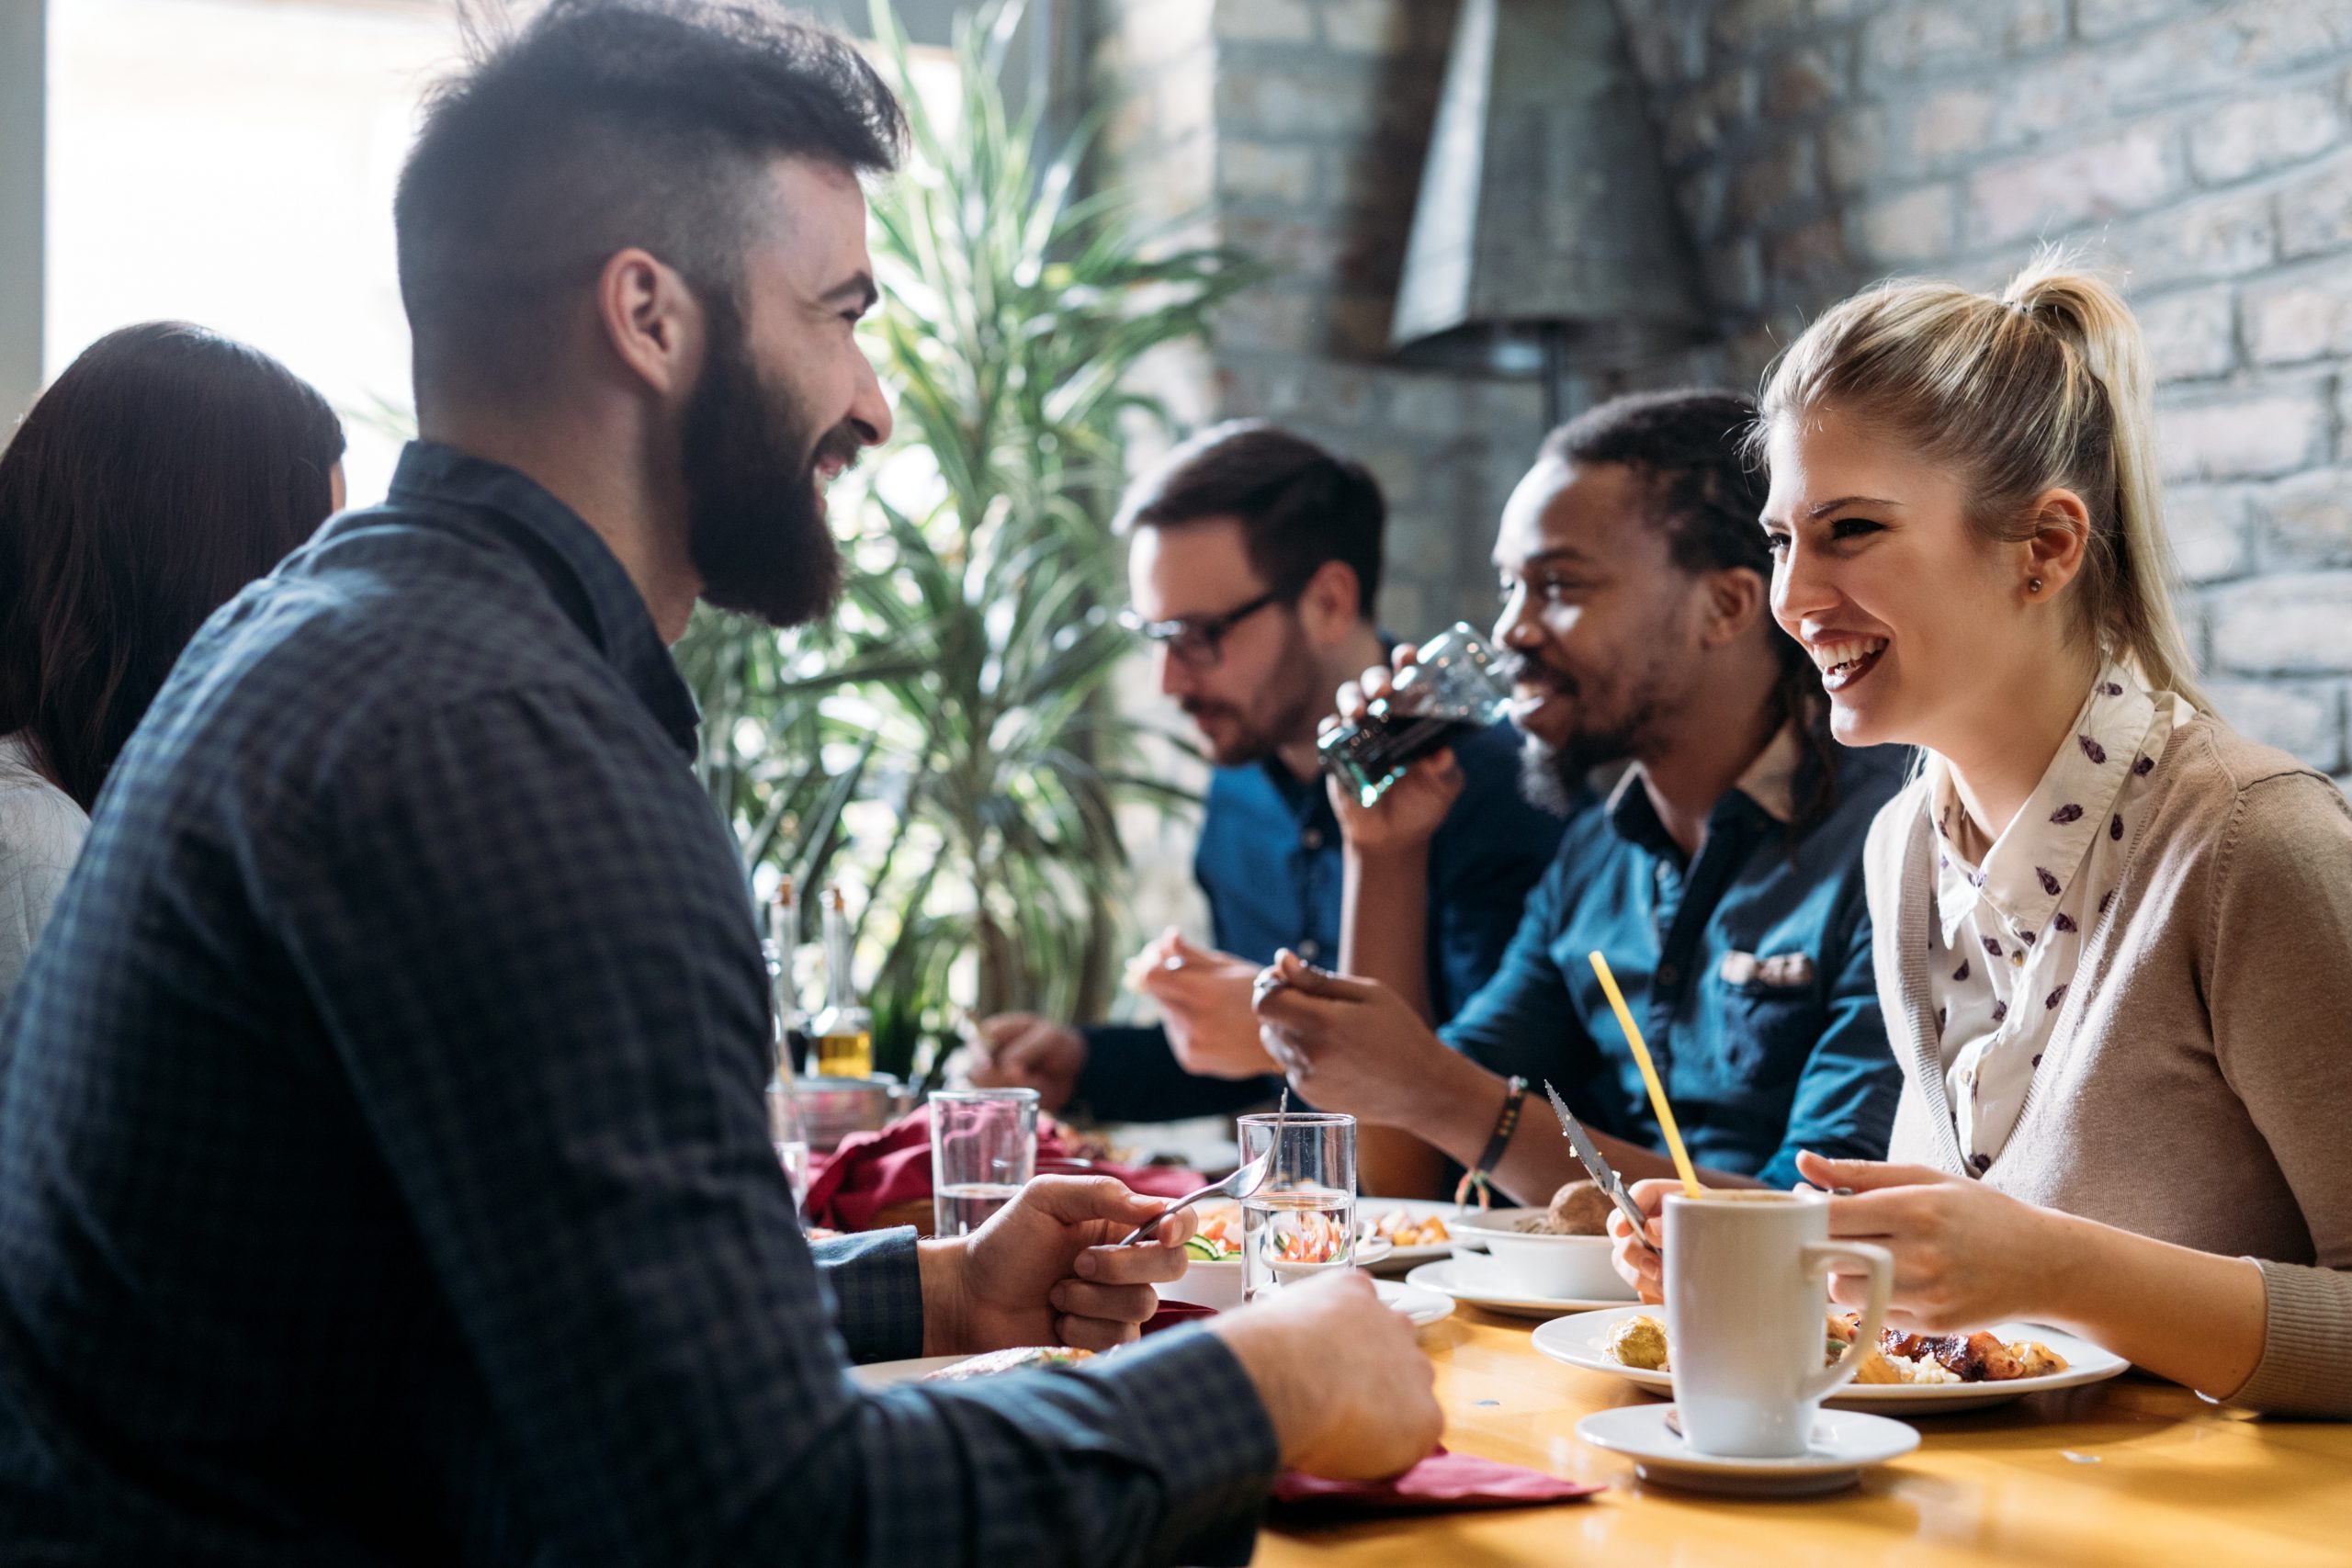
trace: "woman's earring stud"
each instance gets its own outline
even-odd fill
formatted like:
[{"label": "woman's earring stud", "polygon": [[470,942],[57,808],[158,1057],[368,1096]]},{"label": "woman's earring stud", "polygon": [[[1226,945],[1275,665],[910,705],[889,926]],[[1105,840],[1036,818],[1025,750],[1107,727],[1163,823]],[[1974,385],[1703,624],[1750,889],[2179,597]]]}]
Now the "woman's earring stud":
[{"label": "woman's earring stud", "polygon": [[2030,593],[2039,593],[2043,586],[2042,579],[2035,577],[2029,580],[2028,590]]}]

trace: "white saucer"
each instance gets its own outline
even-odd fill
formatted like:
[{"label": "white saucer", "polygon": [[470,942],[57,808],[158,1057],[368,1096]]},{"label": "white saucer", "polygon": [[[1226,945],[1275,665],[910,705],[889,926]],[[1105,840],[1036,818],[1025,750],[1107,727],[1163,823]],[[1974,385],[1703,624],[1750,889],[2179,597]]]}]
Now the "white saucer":
[{"label": "white saucer", "polygon": [[1515,1286],[1501,1264],[1487,1254],[1464,1254],[1444,1261],[1425,1264],[1409,1271],[1407,1282],[1449,1296],[1459,1302],[1506,1314],[1545,1318],[1634,1303],[1631,1293],[1611,1300],[1533,1297]]},{"label": "white saucer", "polygon": [[1406,1316],[1417,1327],[1427,1326],[1452,1315],[1455,1310],[1455,1301],[1449,1296],[1406,1282],[1382,1280],[1374,1281],[1381,1302]]},{"label": "white saucer", "polygon": [[1823,1411],[1816,1418],[1809,1453],[1789,1459],[1742,1459],[1699,1454],[1666,1425],[1672,1405],[1635,1404],[1598,1412],[1577,1423],[1577,1435],[1590,1445],[1631,1458],[1640,1480],[1690,1489],[1750,1496],[1810,1497],[1857,1484],[1862,1468],[1906,1455],[1920,1444],[1915,1428],[1887,1417],[1850,1411]]}]

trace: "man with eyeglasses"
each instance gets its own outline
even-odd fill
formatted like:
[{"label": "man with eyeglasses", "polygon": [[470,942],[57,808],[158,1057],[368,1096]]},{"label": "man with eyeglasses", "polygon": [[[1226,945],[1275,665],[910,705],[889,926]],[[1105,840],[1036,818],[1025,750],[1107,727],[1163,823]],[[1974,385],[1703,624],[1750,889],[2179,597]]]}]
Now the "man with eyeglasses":
[{"label": "man with eyeglasses", "polygon": [[[1260,967],[1283,948],[1330,963],[1340,954],[1343,887],[1354,873],[1317,756],[1317,728],[1340,684],[1386,656],[1373,614],[1382,565],[1385,503],[1369,472],[1297,435],[1254,421],[1216,426],[1173,452],[1128,492],[1118,526],[1131,537],[1129,626],[1152,646],[1160,688],[1191,719],[1214,766],[1193,870],[1209,904],[1216,952],[1197,947],[1171,931],[1145,950],[1129,973],[1158,1006],[1165,1027],[1086,1027],[1017,1013],[986,1021],[967,1068],[978,1084],[1034,1086],[1050,1108],[1076,1102],[1107,1121],[1159,1121],[1237,1111],[1267,1098],[1276,1068],[1261,1046],[1250,988]],[[1459,771],[1461,795],[1427,845],[1427,998],[1440,1022],[1495,973],[1532,887],[1555,851],[1566,819],[1521,799],[1514,731],[1500,722],[1434,765]]]}]

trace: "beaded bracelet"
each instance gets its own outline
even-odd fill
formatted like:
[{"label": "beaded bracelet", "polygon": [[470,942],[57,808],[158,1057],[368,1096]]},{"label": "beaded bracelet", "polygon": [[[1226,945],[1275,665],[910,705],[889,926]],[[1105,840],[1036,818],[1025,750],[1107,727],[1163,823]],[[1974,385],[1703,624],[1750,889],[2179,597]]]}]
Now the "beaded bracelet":
[{"label": "beaded bracelet", "polygon": [[1490,1206],[1491,1195],[1489,1175],[1503,1156],[1515,1131],[1529,1083],[1523,1077],[1512,1076],[1508,1079],[1506,1099],[1491,1134],[1476,1164],[1466,1173],[1457,1186],[1455,1202],[1464,1203],[1475,1190],[1480,1210]]}]

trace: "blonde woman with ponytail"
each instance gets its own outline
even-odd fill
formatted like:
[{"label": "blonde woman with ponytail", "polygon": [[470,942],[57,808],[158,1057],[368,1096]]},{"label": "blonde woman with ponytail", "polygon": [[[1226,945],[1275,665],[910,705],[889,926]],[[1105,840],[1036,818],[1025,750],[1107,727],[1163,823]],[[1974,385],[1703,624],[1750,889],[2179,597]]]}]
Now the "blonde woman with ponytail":
[{"label": "blonde woman with ponytail", "polygon": [[1791,348],[1770,378],[1757,434],[1772,481],[1763,521],[1774,555],[1773,611],[1820,667],[1840,741],[1920,747],[1920,773],[1874,822],[1865,859],[1879,991],[1905,1085],[1887,1164],[1800,1156],[1808,1181],[1838,1190],[1832,1224],[1897,1253],[1894,1323],[1945,1333],[2020,1317],[2072,1328],[2154,1372],[2253,1409],[2352,1416],[2352,811],[2330,780],[2228,729],[2204,703],[2170,599],[2145,351],[2130,310],[2102,280],[2045,259],[1994,298],[1936,283],[1890,284],[1830,310]]}]

